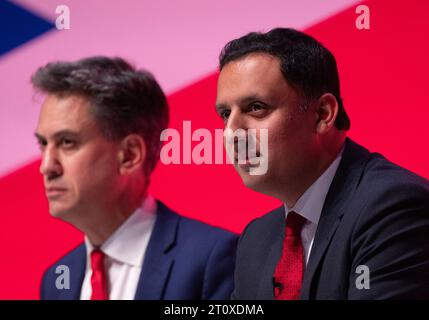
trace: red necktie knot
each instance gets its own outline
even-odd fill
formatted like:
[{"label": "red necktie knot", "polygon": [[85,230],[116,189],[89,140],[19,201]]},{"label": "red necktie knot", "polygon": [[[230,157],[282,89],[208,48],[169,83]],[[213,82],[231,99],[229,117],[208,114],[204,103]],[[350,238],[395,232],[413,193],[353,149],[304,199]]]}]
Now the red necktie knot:
[{"label": "red necktie knot", "polygon": [[300,235],[303,226],[306,221],[306,219],[300,215],[295,212],[292,211],[288,213],[286,221],[286,236],[296,236]]}]

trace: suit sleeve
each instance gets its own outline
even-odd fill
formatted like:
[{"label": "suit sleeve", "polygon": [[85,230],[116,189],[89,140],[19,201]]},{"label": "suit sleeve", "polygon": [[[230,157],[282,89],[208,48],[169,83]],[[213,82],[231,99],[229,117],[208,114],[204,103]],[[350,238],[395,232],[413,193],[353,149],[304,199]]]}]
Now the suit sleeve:
[{"label": "suit sleeve", "polygon": [[238,236],[231,234],[227,234],[225,237],[218,239],[214,245],[207,262],[206,268],[204,276],[204,281],[202,295],[203,300],[229,300],[234,285],[233,280],[237,242]]},{"label": "suit sleeve", "polygon": [[231,300],[239,300],[241,299],[240,294],[241,288],[240,283],[241,283],[239,278],[241,267],[241,262],[243,261],[241,251],[241,245],[244,239],[246,238],[247,232],[252,224],[253,224],[255,220],[253,220],[246,226],[238,240],[236,262],[234,274],[234,289],[231,295]]},{"label": "suit sleeve", "polygon": [[[367,204],[354,230],[351,251],[353,259],[351,270],[348,297],[350,299],[429,299],[429,190],[423,186],[399,186],[384,192],[381,196]],[[365,270],[356,274],[358,266],[364,266],[368,272],[364,277]]]},{"label": "suit sleeve", "polygon": [[42,277],[40,285],[40,290],[39,292],[40,296],[40,300],[46,300],[48,299],[47,295],[47,291],[46,289],[48,278],[47,280],[49,269],[45,271]]}]

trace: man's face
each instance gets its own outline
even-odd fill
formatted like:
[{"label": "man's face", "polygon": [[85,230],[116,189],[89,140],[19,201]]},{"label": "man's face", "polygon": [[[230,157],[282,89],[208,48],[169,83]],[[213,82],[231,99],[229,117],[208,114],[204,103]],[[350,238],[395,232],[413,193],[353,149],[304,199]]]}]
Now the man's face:
[{"label": "man's face", "polygon": [[77,96],[70,96],[60,97],[56,95],[48,95],[43,103],[40,114],[36,134],[42,153],[42,160],[40,170],[44,178],[44,183],[51,214],[69,221],[89,213],[92,208],[102,208],[115,198],[118,181],[118,167],[117,144],[109,141],[103,136],[99,127],[89,112],[88,102],[84,98]]},{"label": "man's face", "polygon": [[[245,185],[259,192],[274,196],[277,196],[289,188],[305,174],[305,169],[310,165],[315,155],[314,145],[315,141],[316,115],[310,110],[304,112],[299,109],[301,101],[295,89],[288,84],[281,73],[279,60],[271,55],[260,53],[254,53],[228,63],[223,68],[219,75],[216,107],[218,114],[223,118],[225,129],[236,130],[240,128],[245,130],[254,129],[268,129],[268,157],[267,172],[263,175],[249,175],[249,165],[234,164]],[[258,150],[260,136],[258,133],[256,146]],[[267,157],[263,153],[263,149],[259,149],[262,157]]]}]

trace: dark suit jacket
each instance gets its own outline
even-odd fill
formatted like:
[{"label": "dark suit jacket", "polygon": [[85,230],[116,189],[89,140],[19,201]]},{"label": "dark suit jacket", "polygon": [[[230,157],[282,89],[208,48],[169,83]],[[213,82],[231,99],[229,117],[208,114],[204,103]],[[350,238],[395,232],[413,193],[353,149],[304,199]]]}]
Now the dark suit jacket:
[{"label": "dark suit jacket", "polygon": [[[429,299],[429,182],[422,178],[390,162],[379,154],[370,152],[347,138],[343,157],[329,190],[321,214],[308,264],[304,274],[300,299]],[[284,208],[282,207],[251,222],[246,228],[239,241],[236,265],[234,299],[274,299],[273,288],[273,274],[281,255],[285,223]],[[369,289],[357,289],[356,282],[362,284],[360,265],[369,267]]]},{"label": "dark suit jacket", "polygon": [[[236,245],[238,237],[231,233],[188,218],[180,216],[158,201],[157,219],[146,252],[141,274],[134,299],[155,300],[166,299],[170,300],[207,299],[229,299],[233,288],[233,276]],[[86,265],[86,251],[85,244],[82,244],[62,258],[46,271],[43,277],[41,287],[41,298],[53,300],[68,300],[79,299]],[[70,273],[70,289],[57,289],[55,283],[60,274],[55,274],[56,266],[65,265],[69,267]]]}]

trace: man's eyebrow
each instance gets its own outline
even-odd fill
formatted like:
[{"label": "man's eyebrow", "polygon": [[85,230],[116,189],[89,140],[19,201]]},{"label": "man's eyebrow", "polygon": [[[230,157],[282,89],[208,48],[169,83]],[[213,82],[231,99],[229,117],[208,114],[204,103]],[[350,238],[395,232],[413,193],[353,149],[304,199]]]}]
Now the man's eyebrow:
[{"label": "man's eyebrow", "polygon": [[250,95],[252,96],[247,96],[240,99],[239,102],[240,105],[246,105],[251,102],[258,101],[262,101],[266,100],[262,97],[258,95]]},{"label": "man's eyebrow", "polygon": [[34,133],[34,134],[38,142],[41,143],[46,141],[46,138],[42,135],[37,132]]},{"label": "man's eyebrow", "polygon": [[56,132],[53,136],[54,139],[57,139],[66,136],[70,136],[75,137],[79,136],[79,132],[74,131],[70,130],[63,130]]},{"label": "man's eyebrow", "polygon": [[[61,130],[52,135],[52,139],[57,140],[65,136],[68,136],[75,137],[79,136],[79,133],[75,131],[69,130]],[[35,132],[35,135],[37,139],[39,142],[43,142],[47,140],[47,138],[37,132]]]},{"label": "man's eyebrow", "polygon": [[220,111],[228,108],[228,106],[224,104],[217,104],[216,103],[215,108],[218,113]]},{"label": "man's eyebrow", "polygon": [[[258,95],[251,95],[249,96],[243,97],[238,100],[238,104],[241,106],[242,105],[246,105],[250,103],[250,102],[259,101],[264,101],[265,99]],[[216,103],[215,109],[216,107],[216,111],[218,111],[229,108],[228,105],[221,103],[217,104]]]}]

